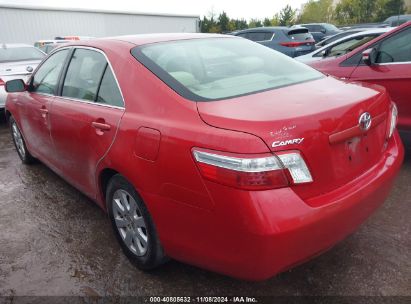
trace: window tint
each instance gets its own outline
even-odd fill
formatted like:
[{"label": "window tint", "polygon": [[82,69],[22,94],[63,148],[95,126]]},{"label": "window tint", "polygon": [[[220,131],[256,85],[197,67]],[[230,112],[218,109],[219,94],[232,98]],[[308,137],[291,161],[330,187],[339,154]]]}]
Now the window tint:
[{"label": "window tint", "polygon": [[31,91],[34,92],[51,94],[55,94],[57,87],[60,73],[63,66],[69,50],[65,49],[57,52],[52,55],[42,64],[33,77],[32,86]]},{"label": "window tint", "polygon": [[269,32],[249,32],[247,37],[249,40],[256,41],[260,41],[271,40],[273,33]]},{"label": "window tint", "polygon": [[411,28],[409,28],[383,41],[380,46],[378,52],[377,59],[377,63],[405,62],[411,62]]},{"label": "window tint", "polygon": [[107,63],[104,56],[100,53],[96,51],[85,49],[76,49],[71,59],[64,82],[62,96],[92,101],[96,100],[97,91],[104,71]]},{"label": "window tint", "polygon": [[112,71],[110,67],[106,63],[106,69],[104,75],[102,79],[100,88],[98,93],[97,102],[115,106],[124,107],[122,96]]}]

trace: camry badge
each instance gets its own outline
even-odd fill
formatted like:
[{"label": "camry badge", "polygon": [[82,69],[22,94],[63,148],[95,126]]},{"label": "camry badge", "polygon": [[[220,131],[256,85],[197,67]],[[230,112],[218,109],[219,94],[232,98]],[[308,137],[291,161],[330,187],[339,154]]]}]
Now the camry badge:
[{"label": "camry badge", "polygon": [[362,114],[359,119],[359,126],[362,131],[368,131],[370,129],[372,121],[372,119],[371,115],[367,112],[366,112]]},{"label": "camry badge", "polygon": [[272,146],[273,148],[278,147],[290,145],[295,144],[301,144],[304,140],[304,138],[295,138],[297,139],[293,139],[282,141],[277,141],[273,142]]}]

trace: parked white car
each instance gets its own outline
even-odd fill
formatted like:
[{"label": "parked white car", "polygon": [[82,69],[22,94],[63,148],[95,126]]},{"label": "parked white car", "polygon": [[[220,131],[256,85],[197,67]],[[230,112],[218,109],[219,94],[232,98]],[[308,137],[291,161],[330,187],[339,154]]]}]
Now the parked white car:
[{"label": "parked white car", "polygon": [[24,44],[0,44],[0,110],[4,110],[7,94],[4,87],[6,82],[13,79],[22,79],[26,81],[41,61],[46,55],[44,52],[32,46]]},{"label": "parked white car", "polygon": [[322,47],[308,54],[295,58],[298,61],[306,63],[325,59],[338,57],[346,54],[352,51],[370,41],[383,34],[392,30],[394,28],[377,28],[365,31],[362,31],[340,39]]}]

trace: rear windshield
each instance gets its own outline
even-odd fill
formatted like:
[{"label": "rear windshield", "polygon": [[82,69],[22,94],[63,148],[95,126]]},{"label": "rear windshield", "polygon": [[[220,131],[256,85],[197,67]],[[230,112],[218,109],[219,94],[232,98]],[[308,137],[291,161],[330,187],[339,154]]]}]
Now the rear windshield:
[{"label": "rear windshield", "polygon": [[22,61],[35,60],[39,60],[43,59],[45,55],[41,51],[34,47],[21,47],[5,48],[1,48],[0,46],[0,62],[7,62]]},{"label": "rear windshield", "polygon": [[295,40],[302,41],[309,40],[313,39],[313,38],[312,34],[308,32],[308,29],[304,29],[306,28],[302,29],[297,29],[291,30],[285,33],[287,34],[290,39]]},{"label": "rear windshield", "polygon": [[240,38],[209,38],[207,39],[196,39],[157,43],[135,47],[132,51],[132,55],[181,96],[194,101],[208,101],[226,99],[256,93],[325,77],[321,73],[284,55],[259,44]]}]

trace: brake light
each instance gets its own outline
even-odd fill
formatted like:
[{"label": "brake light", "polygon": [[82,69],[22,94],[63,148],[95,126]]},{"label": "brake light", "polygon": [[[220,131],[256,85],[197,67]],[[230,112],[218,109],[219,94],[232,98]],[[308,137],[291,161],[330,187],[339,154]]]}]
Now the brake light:
[{"label": "brake light", "polygon": [[397,125],[398,119],[398,111],[397,107],[393,102],[391,109],[390,113],[391,113],[389,122],[388,127],[388,138],[390,138],[393,136],[395,129]]},{"label": "brake light", "polygon": [[268,155],[237,155],[200,149],[193,149],[194,158],[203,177],[209,180],[225,185],[246,190],[263,190],[287,187],[291,184],[297,184],[301,183],[312,182],[311,175],[304,161],[299,152],[295,151],[291,152],[285,152],[278,155],[266,154]]},{"label": "brake light", "polygon": [[4,86],[5,84],[5,83],[0,77],[0,86]]},{"label": "brake light", "polygon": [[292,47],[290,48],[297,47],[307,45],[314,45],[315,41],[313,40],[309,40],[305,41],[298,41],[283,42],[279,44],[286,47]]}]

